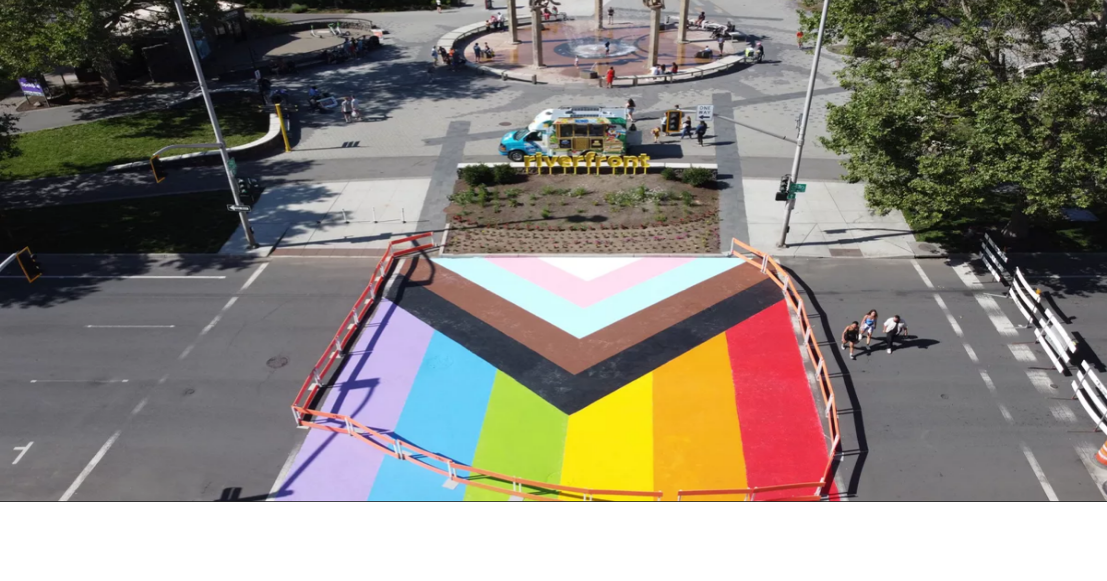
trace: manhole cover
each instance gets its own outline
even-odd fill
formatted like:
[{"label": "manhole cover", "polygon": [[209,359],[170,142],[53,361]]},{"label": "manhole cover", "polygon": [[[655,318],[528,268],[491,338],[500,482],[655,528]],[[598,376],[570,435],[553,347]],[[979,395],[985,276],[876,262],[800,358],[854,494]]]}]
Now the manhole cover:
[{"label": "manhole cover", "polygon": [[267,366],[274,369],[278,369],[283,367],[287,365],[288,361],[287,357],[281,356],[277,356],[269,359],[266,363]]},{"label": "manhole cover", "polygon": [[502,126],[510,126],[513,124],[510,122],[500,122],[499,125]]}]

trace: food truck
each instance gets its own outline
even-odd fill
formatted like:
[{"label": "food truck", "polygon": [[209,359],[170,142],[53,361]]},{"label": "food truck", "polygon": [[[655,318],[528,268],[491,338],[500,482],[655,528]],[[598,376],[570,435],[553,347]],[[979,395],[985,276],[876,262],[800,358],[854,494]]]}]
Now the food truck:
[{"label": "food truck", "polygon": [[548,121],[545,117],[545,110],[529,127],[504,134],[498,151],[513,161],[522,161],[524,157],[540,153],[548,156],[579,155],[588,152],[610,155],[623,155],[627,148],[626,108],[602,107],[578,107],[571,109],[555,109],[550,111]]}]

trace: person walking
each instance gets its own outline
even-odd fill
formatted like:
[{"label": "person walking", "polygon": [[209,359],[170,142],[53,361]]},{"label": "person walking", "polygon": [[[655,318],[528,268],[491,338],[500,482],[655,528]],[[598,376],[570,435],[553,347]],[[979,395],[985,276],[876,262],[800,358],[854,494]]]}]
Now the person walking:
[{"label": "person walking", "polygon": [[868,347],[871,343],[872,335],[875,330],[875,325],[878,320],[878,312],[874,309],[866,313],[863,317],[861,323],[861,329],[860,334],[866,337],[866,346]]},{"label": "person walking", "polygon": [[695,131],[698,142],[701,147],[704,147],[703,140],[705,135],[708,127],[707,126],[706,121],[701,120]]},{"label": "person walking", "polygon": [[761,42],[757,42],[756,49],[756,62],[761,63],[764,57],[764,50],[763,46]]},{"label": "person walking", "polygon": [[[655,126],[651,131],[654,139],[653,143],[660,143],[659,139],[661,132],[661,126]],[[661,122],[664,123],[664,121]]]},{"label": "person walking", "polygon": [[355,121],[360,121],[361,119],[359,108],[359,102],[355,95],[350,98],[350,104],[352,119]]},{"label": "person walking", "polygon": [[854,347],[859,342],[860,334],[860,329],[858,321],[852,321],[843,331],[841,337],[841,347],[844,351],[848,345],[850,359],[855,361]]},{"label": "person walking", "polygon": [[686,115],[684,118],[681,136],[682,142],[685,137],[691,138],[692,134],[691,117]]},{"label": "person walking", "polygon": [[473,46],[473,51],[475,55],[475,62],[479,63],[482,59],[482,49],[479,42],[475,42]]},{"label": "person walking", "polygon": [[613,22],[615,11],[613,7],[609,7],[608,12],[608,24],[613,26],[614,22]]},{"label": "person walking", "polygon": [[717,35],[717,42],[720,56],[724,56],[724,49],[726,37],[721,31]]},{"label": "person walking", "polygon": [[433,64],[436,68],[439,63],[440,48],[432,48],[432,53]]},{"label": "person walking", "polygon": [[802,30],[798,31],[796,35],[798,48],[802,49],[803,47],[803,38],[804,34],[803,34]]},{"label": "person walking", "polygon": [[345,122],[349,123],[351,120],[351,97],[348,96],[344,98],[341,104],[341,110],[343,114]]},{"label": "person walking", "polygon": [[609,66],[609,68],[605,75],[607,88],[610,89],[613,87],[613,82],[615,78],[615,72],[614,68]]},{"label": "person walking", "polygon": [[906,323],[898,314],[884,321],[883,328],[886,335],[887,353],[892,354],[894,347],[894,341],[898,338],[905,335],[907,330]]},{"label": "person walking", "polygon": [[632,122],[634,121],[633,114],[636,106],[635,102],[632,98],[628,98],[625,106],[627,110],[627,120]]},{"label": "person walking", "polygon": [[440,14],[442,13],[442,0],[436,0],[437,11],[439,15]]},{"label": "person walking", "polygon": [[609,56],[610,50],[610,42],[609,40],[605,40],[604,44],[605,52],[605,56]]}]

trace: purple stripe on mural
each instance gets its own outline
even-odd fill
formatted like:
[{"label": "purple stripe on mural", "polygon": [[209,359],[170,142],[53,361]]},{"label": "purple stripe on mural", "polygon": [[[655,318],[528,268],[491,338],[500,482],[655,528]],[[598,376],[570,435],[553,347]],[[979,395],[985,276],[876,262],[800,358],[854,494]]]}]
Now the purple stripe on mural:
[{"label": "purple stripe on mural", "polygon": [[[321,410],[352,417],[367,427],[382,431],[394,430],[434,331],[430,327],[388,300],[382,300],[358,338],[339,377],[327,396]],[[364,443],[343,434],[313,430],[308,435],[277,495],[277,500],[365,500],[369,495],[384,455]]]}]

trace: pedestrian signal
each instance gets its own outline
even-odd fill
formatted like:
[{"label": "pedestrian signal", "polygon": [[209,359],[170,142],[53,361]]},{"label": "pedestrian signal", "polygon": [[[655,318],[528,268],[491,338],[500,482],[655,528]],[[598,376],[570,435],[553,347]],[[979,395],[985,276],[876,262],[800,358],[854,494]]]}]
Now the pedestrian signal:
[{"label": "pedestrian signal", "polygon": [[150,163],[156,182],[159,183],[166,179],[167,175],[162,162],[159,157],[156,155],[150,158]]},{"label": "pedestrian signal", "polygon": [[24,249],[20,250],[16,257],[28,281],[32,282],[42,275],[42,271],[36,257],[29,249],[29,247],[25,247]]},{"label": "pedestrian signal", "polygon": [[782,177],[780,181],[780,184],[775,196],[775,201],[787,201],[789,198],[790,178],[790,174]]},{"label": "pedestrian signal", "polygon": [[681,130],[681,125],[683,114],[681,110],[668,110],[665,115],[665,133],[679,133]]}]

